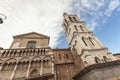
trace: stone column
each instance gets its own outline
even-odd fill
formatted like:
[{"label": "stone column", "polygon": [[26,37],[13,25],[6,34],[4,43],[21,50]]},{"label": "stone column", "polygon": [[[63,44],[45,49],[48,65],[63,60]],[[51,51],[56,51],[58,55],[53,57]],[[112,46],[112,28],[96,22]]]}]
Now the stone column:
[{"label": "stone column", "polygon": [[1,64],[0,68],[0,72],[3,66],[3,64]]},{"label": "stone column", "polygon": [[29,62],[27,73],[26,77],[29,77],[30,68],[31,66],[31,62]]},{"label": "stone column", "polygon": [[15,72],[17,68],[17,62],[16,64],[13,71],[11,76],[10,79],[11,80],[12,80],[15,74]]},{"label": "stone column", "polygon": [[52,60],[52,74],[54,74],[54,64]]},{"label": "stone column", "polygon": [[43,73],[43,60],[41,63],[40,74],[41,76]]},{"label": "stone column", "polygon": [[9,52],[7,56],[10,57],[11,53]]}]

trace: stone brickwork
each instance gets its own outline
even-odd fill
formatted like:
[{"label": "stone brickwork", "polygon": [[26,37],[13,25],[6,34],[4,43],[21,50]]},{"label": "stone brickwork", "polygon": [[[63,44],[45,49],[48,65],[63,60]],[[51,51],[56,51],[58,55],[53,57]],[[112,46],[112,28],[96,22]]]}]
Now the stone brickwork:
[{"label": "stone brickwork", "polygon": [[[1,50],[1,53],[0,58],[1,62],[0,69],[1,67],[0,75],[0,79],[3,80],[9,79],[13,80],[11,79],[27,78],[29,77],[41,75],[54,74],[54,70],[53,55],[50,51],[49,48],[40,48],[38,49],[16,49],[12,50],[14,49],[6,50]],[[43,50],[43,52],[40,51]]]},{"label": "stone brickwork", "polygon": [[[39,77],[42,79],[49,77],[49,78],[53,80],[54,78],[54,66],[53,53],[49,46],[49,37],[35,32],[30,32],[32,33],[21,34],[23,35],[18,35],[13,37],[14,39],[12,44],[11,45],[10,49],[1,49],[0,52],[0,80],[22,80],[27,79],[34,80],[35,77]],[[48,76],[52,75],[52,77],[50,77]],[[43,78],[40,77],[42,77],[43,75]]]},{"label": "stone brickwork", "polygon": [[82,71],[80,72],[82,73],[78,73],[75,77],[74,75],[74,80],[120,80],[120,76],[119,78],[120,74],[120,61],[115,61],[113,62],[105,63],[94,65],[88,67]]},{"label": "stone brickwork", "polygon": [[[98,78],[94,77],[97,76],[98,76],[98,74],[90,73],[91,75],[86,74],[82,75],[86,77],[84,78],[83,79],[81,75],[80,77],[80,74],[83,74],[84,71],[82,70],[86,70],[86,71],[89,69],[85,69],[92,65],[97,64],[105,63],[106,66],[108,63],[109,62],[113,62],[117,60],[117,58],[113,56],[113,54],[109,52],[109,51],[99,40],[94,34],[93,32],[89,30],[87,26],[85,25],[83,21],[80,20],[77,16],[78,15],[72,15],[65,13],[62,15],[64,16],[64,20],[62,25],[64,29],[66,36],[67,37],[70,48],[73,55],[73,61],[76,67],[76,71],[77,71],[73,78],[75,80],[102,80],[106,78],[107,77],[102,77],[102,75]],[[110,73],[106,73],[108,74],[103,74],[109,78],[111,77]],[[107,71],[111,71],[109,67]],[[120,74],[116,72],[117,75],[120,75]],[[93,72],[95,70],[97,72],[95,68],[94,70],[93,68]],[[118,65],[114,65],[116,68],[117,66]],[[99,69],[102,70],[104,71],[104,69]],[[112,67],[113,69],[114,67],[112,65]],[[77,77],[77,78],[74,77],[78,76]],[[113,76],[115,76],[114,74]]]},{"label": "stone brickwork", "polygon": [[55,66],[56,80],[72,80],[72,78],[75,73],[76,69],[75,65],[73,61],[73,56],[70,50],[71,49],[55,49],[53,50],[54,54],[54,60]]},{"label": "stone brickwork", "polygon": [[86,26],[83,21],[80,20],[77,16],[78,15],[69,15],[66,13],[64,13],[63,27],[68,40],[69,46],[69,48],[65,49],[52,49],[49,47],[49,43],[50,37],[34,32],[19,35],[13,36],[14,39],[9,49],[4,49],[0,47],[0,80],[120,80],[118,77],[120,76],[120,54],[117,54],[113,56],[109,51],[98,39]]},{"label": "stone brickwork", "polygon": [[120,60],[120,53],[116,53],[118,54],[114,54],[115,58],[119,60]]}]

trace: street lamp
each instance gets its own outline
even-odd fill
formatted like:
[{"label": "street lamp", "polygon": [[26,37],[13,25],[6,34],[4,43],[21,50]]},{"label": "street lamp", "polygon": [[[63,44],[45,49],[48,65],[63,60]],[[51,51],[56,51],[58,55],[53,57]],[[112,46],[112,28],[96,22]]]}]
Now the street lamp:
[{"label": "street lamp", "polygon": [[3,22],[3,18],[4,19],[8,18],[3,14],[0,13],[0,24],[4,23]]}]

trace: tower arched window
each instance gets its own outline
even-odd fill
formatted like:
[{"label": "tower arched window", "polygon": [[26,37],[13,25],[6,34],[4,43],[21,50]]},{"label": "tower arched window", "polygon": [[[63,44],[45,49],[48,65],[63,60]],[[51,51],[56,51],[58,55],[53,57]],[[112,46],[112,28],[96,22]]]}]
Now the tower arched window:
[{"label": "tower arched window", "polygon": [[35,48],[36,46],[36,41],[28,41],[27,46],[27,48]]},{"label": "tower arched window", "polygon": [[100,63],[100,59],[97,57],[95,57],[95,61],[96,63]]},{"label": "tower arched window", "polygon": [[81,31],[84,31],[83,27],[81,25],[79,26]]},{"label": "tower arched window", "polygon": [[85,39],[86,38],[82,37],[82,40],[87,47],[87,42],[86,44]]},{"label": "tower arched window", "polygon": [[74,21],[77,21],[76,17],[73,17]]},{"label": "tower arched window", "polygon": [[110,61],[109,60],[106,56],[103,56],[103,60],[106,62]]},{"label": "tower arched window", "polygon": [[78,31],[77,27],[78,26],[74,25],[75,30]]},{"label": "tower arched window", "polygon": [[71,16],[70,15],[69,19],[72,23],[73,21],[73,20]]},{"label": "tower arched window", "polygon": [[88,38],[90,42],[91,42],[94,47],[95,45],[93,42],[91,37]]}]

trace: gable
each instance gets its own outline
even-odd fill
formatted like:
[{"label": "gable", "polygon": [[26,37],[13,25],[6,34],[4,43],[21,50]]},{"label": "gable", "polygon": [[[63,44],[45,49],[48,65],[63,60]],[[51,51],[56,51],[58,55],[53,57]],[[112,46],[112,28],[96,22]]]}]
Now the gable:
[{"label": "gable", "polygon": [[30,32],[32,33],[28,33],[19,35],[13,36],[13,38],[50,38],[48,36],[34,32]]},{"label": "gable", "polygon": [[27,34],[29,35],[24,35],[20,37],[36,37],[41,38],[46,37],[46,36],[35,34]]}]

